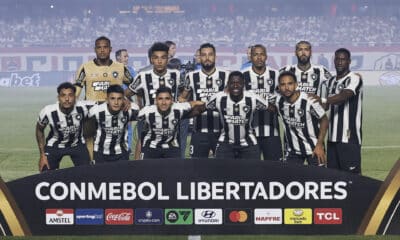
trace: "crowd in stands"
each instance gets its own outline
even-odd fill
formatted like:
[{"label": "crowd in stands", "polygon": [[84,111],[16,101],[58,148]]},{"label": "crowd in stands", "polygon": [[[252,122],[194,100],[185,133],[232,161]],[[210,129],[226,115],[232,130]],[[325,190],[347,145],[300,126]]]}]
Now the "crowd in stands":
[{"label": "crowd in stands", "polygon": [[395,16],[341,16],[333,17],[321,16],[299,17],[244,16],[228,17],[200,17],[191,18],[186,15],[175,15],[158,17],[128,16],[102,17],[103,16],[33,18],[25,17],[18,20],[8,20],[4,18],[0,20],[0,47],[92,47],[94,39],[101,35],[109,36],[115,42],[126,47],[139,47],[148,46],[157,40],[172,39],[181,47],[187,47],[198,46],[202,43],[210,41],[217,46],[233,47],[238,46],[242,47],[257,42],[265,43],[271,46],[291,46],[300,39],[306,39],[317,46],[345,44],[355,46],[389,46],[400,43],[400,20]]}]

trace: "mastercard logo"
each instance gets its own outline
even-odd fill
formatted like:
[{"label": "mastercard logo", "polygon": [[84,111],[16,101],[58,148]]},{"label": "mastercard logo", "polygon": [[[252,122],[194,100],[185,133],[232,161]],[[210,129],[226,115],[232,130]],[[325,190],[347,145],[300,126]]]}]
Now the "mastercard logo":
[{"label": "mastercard logo", "polygon": [[246,222],[248,218],[248,213],[247,215],[246,211],[232,211],[231,213],[230,211],[229,218],[231,222],[237,222],[241,223]]}]

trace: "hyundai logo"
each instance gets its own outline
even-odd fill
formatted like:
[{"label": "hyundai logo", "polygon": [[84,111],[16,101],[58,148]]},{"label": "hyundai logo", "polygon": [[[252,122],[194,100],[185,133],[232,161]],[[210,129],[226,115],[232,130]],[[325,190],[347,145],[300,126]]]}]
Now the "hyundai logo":
[{"label": "hyundai logo", "polygon": [[202,211],[201,215],[203,216],[201,217],[208,218],[213,218],[217,215],[216,214],[214,211],[210,210],[204,210],[206,211]]}]

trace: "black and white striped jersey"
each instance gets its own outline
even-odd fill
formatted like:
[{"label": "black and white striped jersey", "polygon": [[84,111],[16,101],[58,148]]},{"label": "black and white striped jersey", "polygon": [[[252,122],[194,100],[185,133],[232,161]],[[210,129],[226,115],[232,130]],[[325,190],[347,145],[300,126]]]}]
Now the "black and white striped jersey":
[{"label": "black and white striped jersey", "polygon": [[187,102],[182,103],[175,103],[171,106],[171,110],[168,115],[164,116],[160,114],[158,110],[156,105],[146,106],[140,110],[138,118],[139,120],[144,121],[145,124],[144,129],[145,135],[142,142],[143,147],[156,148],[164,148],[179,147],[178,135],[179,129],[179,125],[180,121],[184,116],[190,112],[192,106]]},{"label": "black and white striped jersey", "polygon": [[[184,85],[187,90],[191,90],[193,95],[193,100],[207,102],[210,98],[210,97],[219,92],[224,90],[228,80],[229,72],[222,69],[216,68],[213,74],[209,75],[205,74],[201,69],[188,73],[185,78]],[[222,126],[219,117],[219,113],[211,110],[207,110],[200,115],[194,118],[194,130],[198,132],[208,133],[210,132],[219,133]]]},{"label": "black and white striped jersey", "polygon": [[143,106],[149,106],[155,104],[156,90],[162,86],[164,86],[172,89],[173,100],[177,100],[177,96],[178,86],[181,82],[180,77],[180,72],[175,69],[167,69],[166,73],[162,76],[157,75],[152,69],[143,72],[139,72],[134,81],[129,85],[129,89],[136,94],[142,91],[143,95]]},{"label": "black and white striped jersey", "polygon": [[286,150],[293,153],[298,154],[312,155],[314,149],[318,141],[319,129],[320,129],[319,120],[326,114],[324,109],[320,104],[309,97],[307,93],[301,92],[298,98],[294,103],[287,102],[284,97],[280,96],[277,97],[276,105],[284,124],[285,136],[285,142]]},{"label": "black and white striped jersey", "polygon": [[324,85],[323,83],[331,78],[332,76],[331,74],[324,66],[311,64],[311,67],[307,71],[303,71],[298,68],[297,64],[293,65],[289,65],[279,70],[282,71],[290,71],[296,75],[297,80],[298,84],[298,88],[301,92],[310,93],[316,94],[322,97],[326,97],[324,95],[325,89],[321,89]]},{"label": "black and white striped jersey", "polygon": [[74,147],[80,144],[85,143],[82,130],[84,121],[88,115],[88,109],[95,103],[91,101],[77,101],[73,109],[69,114],[65,114],[61,111],[59,107],[59,103],[48,105],[43,108],[40,112],[37,122],[42,126],[50,125],[50,131],[46,139],[46,146],[53,147],[61,148]]},{"label": "black and white striped jersey", "polygon": [[218,111],[223,123],[223,127],[218,141],[240,146],[249,146],[256,145],[257,141],[254,133],[253,122],[253,118],[256,111],[261,110],[266,110],[268,107],[268,102],[261,97],[253,93],[244,90],[243,97],[239,102],[234,102],[230,97],[228,93],[222,92],[216,94],[211,98],[207,104],[207,109]]},{"label": "black and white striped jersey", "polygon": [[121,154],[123,149],[128,150],[127,141],[127,134],[128,123],[137,119],[139,108],[135,103],[131,103],[131,109],[125,112],[121,111],[116,114],[111,114],[108,108],[107,102],[99,105],[94,105],[89,111],[89,118],[94,117],[96,121],[96,136],[94,146],[94,151],[101,153],[105,155],[112,155]]},{"label": "black and white striped jersey", "polygon": [[362,112],[363,90],[363,80],[356,73],[351,72],[339,80],[335,76],[328,81],[329,93],[328,97],[338,94],[345,89],[351,90],[355,95],[342,104],[330,105],[330,119],[328,135],[328,139],[330,142],[353,143],[361,145],[362,141]]},{"label": "black and white striped jersey", "polygon": [[[260,75],[254,72],[251,65],[243,70],[244,77],[245,83],[245,89],[258,95],[262,97],[267,100],[276,95],[276,90],[278,83],[278,79],[279,73],[278,71],[267,66],[265,72]],[[279,136],[279,124],[278,120],[277,113],[270,112],[266,110],[262,111],[256,111],[254,118],[254,123],[255,133],[257,137]]]}]

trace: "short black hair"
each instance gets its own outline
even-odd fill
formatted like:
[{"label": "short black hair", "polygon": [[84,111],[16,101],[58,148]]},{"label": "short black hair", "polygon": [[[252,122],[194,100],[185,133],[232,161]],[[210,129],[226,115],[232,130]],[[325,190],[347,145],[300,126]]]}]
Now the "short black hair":
[{"label": "short black hair", "polygon": [[60,94],[61,90],[64,89],[72,89],[73,92],[76,93],[76,88],[72,83],[68,82],[64,82],[60,84],[59,84],[57,88],[57,93]]},{"label": "short black hair", "polygon": [[161,42],[156,42],[150,47],[149,52],[149,56],[150,56],[156,51],[162,51],[167,53],[168,55],[169,48],[165,43]]},{"label": "short black hair", "polygon": [[233,77],[237,76],[241,78],[243,80],[244,80],[244,76],[242,72],[238,71],[233,71],[229,74],[228,79],[228,83],[230,83],[230,81],[231,81]]},{"label": "short black hair", "polygon": [[216,50],[214,45],[210,43],[204,43],[200,46],[199,51],[200,49],[200,53],[202,49],[207,48],[212,48],[214,53],[216,53]]},{"label": "short black hair", "polygon": [[156,98],[159,94],[164,93],[169,93],[172,97],[172,92],[171,88],[163,86],[159,88],[156,90]]},{"label": "short black hair", "polygon": [[309,46],[310,46],[310,51],[312,48],[311,43],[305,40],[303,40],[299,41],[297,44],[296,42],[295,49],[296,50],[297,50],[300,44],[305,44]]},{"label": "short black hair", "polygon": [[262,48],[266,54],[267,52],[266,47],[264,45],[260,44],[256,44],[252,46],[251,49],[251,54],[252,54],[255,48]]},{"label": "short black hair", "polygon": [[98,37],[95,41],[95,46],[97,42],[103,40],[107,41],[110,47],[111,46],[111,42],[110,39],[104,36],[102,36]]},{"label": "short black hair", "polygon": [[107,95],[111,93],[119,93],[124,94],[124,91],[121,85],[113,84],[114,85],[110,85],[107,90]]},{"label": "short black hair", "polygon": [[335,55],[339,54],[337,53],[342,53],[346,54],[349,59],[351,58],[351,54],[349,50],[345,48],[340,48],[335,51]]},{"label": "short black hair", "polygon": [[120,49],[116,51],[115,54],[116,59],[121,56],[122,51],[123,52],[127,52],[127,49]]},{"label": "short black hair", "polygon": [[283,78],[285,76],[290,76],[295,80],[293,81],[297,82],[297,78],[295,74],[293,72],[289,71],[285,71],[281,72],[278,78],[278,85],[280,82],[282,77]]}]

